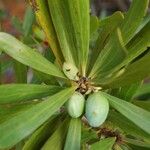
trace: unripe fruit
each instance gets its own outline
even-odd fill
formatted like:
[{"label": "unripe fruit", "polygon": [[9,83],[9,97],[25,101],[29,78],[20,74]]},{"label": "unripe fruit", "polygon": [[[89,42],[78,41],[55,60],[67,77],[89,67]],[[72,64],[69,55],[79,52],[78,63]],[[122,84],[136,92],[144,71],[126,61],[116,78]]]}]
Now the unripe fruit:
[{"label": "unripe fruit", "polygon": [[85,101],[84,97],[81,93],[77,92],[76,91],[68,101],[67,104],[67,108],[69,115],[73,118],[77,118],[81,116],[83,112],[84,108],[84,105]]},{"label": "unripe fruit", "polygon": [[90,126],[94,127],[98,127],[102,124],[103,124],[107,117],[109,110],[109,104],[107,99],[99,92],[96,93],[92,94],[88,97],[88,98],[86,102],[85,114],[89,124],[90,124]]},{"label": "unripe fruit", "polygon": [[66,76],[70,79],[73,80],[77,80],[80,78],[76,75],[78,74],[78,70],[76,66],[70,63],[66,62],[64,62],[63,67],[63,71]]}]

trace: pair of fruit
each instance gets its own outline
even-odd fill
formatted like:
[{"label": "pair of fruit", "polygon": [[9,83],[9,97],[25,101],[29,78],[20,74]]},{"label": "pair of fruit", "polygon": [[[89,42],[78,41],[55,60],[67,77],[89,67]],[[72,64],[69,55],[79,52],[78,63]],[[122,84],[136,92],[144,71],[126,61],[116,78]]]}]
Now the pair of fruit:
[{"label": "pair of fruit", "polygon": [[85,115],[87,119],[90,126],[95,127],[99,127],[106,119],[108,114],[109,108],[109,104],[107,99],[99,92],[94,93],[89,96],[85,102],[85,100],[84,96],[78,92],[75,92],[72,96],[68,101],[67,104],[67,108],[68,112],[71,117],[76,118],[80,117],[83,114],[84,108],[85,105]]},{"label": "pair of fruit", "polygon": [[[71,117],[76,118],[80,117],[83,114],[84,108],[85,105],[85,115],[89,123],[92,127],[97,127],[101,125],[106,119],[108,114],[109,109],[109,105],[107,99],[99,92],[95,93],[90,95],[86,101],[86,103],[84,97],[81,93],[77,92],[75,92],[69,100],[68,99],[67,106],[68,112]],[[79,80],[78,73],[78,69],[75,65],[68,62],[64,62],[63,67],[63,71],[66,76],[71,80],[75,81]]]}]

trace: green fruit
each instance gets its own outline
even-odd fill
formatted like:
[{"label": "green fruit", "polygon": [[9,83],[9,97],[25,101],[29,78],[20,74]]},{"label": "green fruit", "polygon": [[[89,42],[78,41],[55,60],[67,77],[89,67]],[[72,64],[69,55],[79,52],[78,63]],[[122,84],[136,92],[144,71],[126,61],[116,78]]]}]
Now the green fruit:
[{"label": "green fruit", "polygon": [[76,66],[70,63],[66,62],[64,62],[63,67],[63,71],[66,76],[71,80],[78,80],[79,77],[77,76],[78,72],[78,70]]},{"label": "green fruit", "polygon": [[84,97],[81,93],[77,92],[76,91],[68,101],[67,104],[67,108],[69,115],[73,118],[77,118],[81,116],[83,112],[84,108],[84,105],[85,101]]},{"label": "green fruit", "polygon": [[88,98],[86,102],[85,114],[89,124],[90,124],[90,126],[94,127],[98,127],[102,124],[103,124],[107,117],[109,110],[109,104],[107,99],[99,92],[96,93],[92,94],[88,97]]}]

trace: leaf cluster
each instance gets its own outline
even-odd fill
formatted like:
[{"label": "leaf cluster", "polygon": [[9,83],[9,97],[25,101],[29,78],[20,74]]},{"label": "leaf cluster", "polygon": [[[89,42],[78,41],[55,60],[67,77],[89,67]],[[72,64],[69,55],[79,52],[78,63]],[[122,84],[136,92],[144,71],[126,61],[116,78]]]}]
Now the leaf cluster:
[{"label": "leaf cluster", "polygon": [[[21,41],[6,33],[0,31],[0,50],[8,55],[17,61],[16,68],[16,74],[18,81],[16,84],[0,85],[0,149],[10,148],[14,146],[16,149],[19,147],[24,150],[30,150],[40,149],[47,150],[51,149],[62,150],[62,149],[69,150],[89,149],[94,150],[109,150],[113,149],[118,150],[131,149],[135,150],[140,149],[145,150],[150,148],[150,124],[149,101],[134,100],[142,95],[149,93],[150,85],[143,85],[142,82],[146,77],[150,77],[150,56],[149,52],[150,42],[150,16],[146,14],[149,0],[133,0],[130,8],[127,13],[117,12],[101,20],[95,16],[90,16],[89,0],[30,0],[30,3],[35,12],[36,17],[44,32],[41,31],[39,27],[35,27],[33,31],[38,40],[34,42],[41,41],[46,39],[49,45],[51,54],[47,53],[45,55],[35,48],[25,42],[30,35],[34,18],[33,11],[29,8],[26,14],[25,20],[22,26],[16,23],[15,24],[21,31],[25,38]],[[89,126],[84,116],[77,118],[72,118],[67,115],[65,103],[79,87],[78,82],[68,79],[63,72],[63,62],[69,62],[76,66],[79,70],[80,78],[86,77],[91,86],[96,88],[101,89],[100,93],[107,98],[111,107],[107,119],[104,124],[97,128],[93,128]],[[33,79],[27,83],[27,68],[32,68],[33,72]]]}]

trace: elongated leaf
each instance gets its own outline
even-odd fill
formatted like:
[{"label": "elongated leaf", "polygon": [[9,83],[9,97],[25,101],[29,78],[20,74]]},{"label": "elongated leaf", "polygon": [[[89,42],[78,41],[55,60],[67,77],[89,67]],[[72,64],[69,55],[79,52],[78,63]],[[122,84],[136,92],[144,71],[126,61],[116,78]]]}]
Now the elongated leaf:
[{"label": "elongated leaf", "polygon": [[113,87],[117,88],[118,87],[130,85],[130,84],[135,83],[142,80],[146,77],[150,76],[150,60],[149,62],[150,58],[150,55],[148,54],[139,60],[128,66],[120,76],[115,78],[116,79],[112,79],[112,81],[106,81],[108,85],[109,86],[115,88]]},{"label": "elongated leaf", "polygon": [[81,135],[81,141],[82,145],[90,141],[90,140],[97,139],[98,139],[98,136],[95,130],[91,130],[90,126],[89,128],[86,128],[83,124]]},{"label": "elongated leaf", "polygon": [[32,82],[30,83],[44,83],[48,85],[55,85],[60,86],[58,83],[58,79],[52,76],[50,76],[44,73],[36,71],[35,69],[34,72],[33,70],[34,75],[32,79]]},{"label": "elongated leaf", "polygon": [[123,40],[126,45],[131,39],[133,37],[136,30],[140,24],[143,18],[146,13],[147,7],[148,9],[148,4],[149,0],[133,0],[131,4],[131,6],[129,10],[125,16],[123,23],[122,21],[121,29],[123,37]]},{"label": "elongated leaf", "polygon": [[142,108],[150,112],[150,100],[145,101],[135,100],[132,102],[137,106]]},{"label": "elongated leaf", "polygon": [[118,28],[115,34],[112,38],[112,42],[111,45],[113,45],[110,50],[107,51],[102,58],[103,59],[101,63],[101,65],[99,65],[99,74],[100,72],[104,73],[108,71],[109,70],[110,70],[123,61],[123,60],[127,55],[127,50],[126,50],[124,46],[123,48],[123,43],[121,31]]},{"label": "elongated leaf", "polygon": [[89,1],[83,0],[72,0],[74,1],[67,0],[61,1],[63,0],[58,0],[52,1],[54,0],[48,0],[49,4],[50,14],[51,14],[54,25],[60,45],[63,54],[66,61],[73,63],[75,62],[78,67],[81,62],[85,68],[85,66],[86,60],[88,56],[89,36],[89,9]]},{"label": "elongated leaf", "polygon": [[132,101],[133,99],[133,97],[138,88],[141,84],[140,81],[139,83],[131,84],[130,86],[120,87],[118,90],[117,94],[115,96],[124,100],[128,101]]},{"label": "elongated leaf", "polygon": [[22,29],[23,27],[24,36],[28,36],[31,32],[32,30],[32,26],[35,20],[35,16],[33,11],[31,7],[29,5],[28,7],[25,14],[24,19],[23,25]]},{"label": "elongated leaf", "polygon": [[134,150],[132,148],[125,143],[119,145],[122,150]]},{"label": "elongated leaf", "polygon": [[81,134],[81,120],[80,118],[74,119],[72,118],[70,122],[69,128],[68,131],[66,140],[64,150],[80,150]]},{"label": "elongated leaf", "polygon": [[35,38],[41,41],[44,41],[46,38],[46,36],[43,30],[40,30],[42,29],[38,26],[34,26],[33,29],[33,31]]},{"label": "elongated leaf", "polygon": [[[146,21],[140,26],[134,35],[135,35],[126,46],[128,51],[128,55],[127,56],[123,61],[123,62],[117,65],[116,67],[104,74],[104,76],[109,75],[119,70],[123,67],[127,65],[146,50],[147,50],[147,48],[150,44],[150,32],[149,27],[150,29],[150,24],[149,17],[147,17]],[[112,78],[111,76],[110,78]],[[106,80],[108,80],[107,78]]]},{"label": "elongated leaf", "polygon": [[132,135],[132,136],[140,139],[144,139],[143,140],[148,142],[150,139],[150,138],[149,134],[144,131],[136,125],[131,121],[119,113],[114,111],[112,111],[109,113],[108,120],[109,121],[114,125],[117,127],[118,127],[122,130],[123,130],[125,135]]},{"label": "elongated leaf", "polygon": [[58,150],[62,150],[64,146],[65,139],[66,137],[69,124],[69,120],[71,120],[67,117],[59,126],[55,132],[53,134],[47,141],[42,148],[42,150],[49,150],[50,148],[53,149]]},{"label": "elongated leaf", "polygon": [[150,113],[147,111],[130,103],[125,101],[118,98],[105,93],[101,93],[107,98],[108,98],[109,101],[112,107],[113,107],[122,114],[138,126],[145,131],[150,134],[150,127],[149,129],[150,123]]},{"label": "elongated leaf", "polygon": [[99,24],[99,20],[97,16],[90,16],[90,36],[91,38],[94,33],[95,31],[96,33],[97,28],[98,30]]},{"label": "elongated leaf", "polygon": [[33,107],[35,105],[39,103],[39,101],[37,100],[32,101],[27,103],[22,103],[10,105],[11,104],[4,105],[0,105],[0,123],[1,125],[4,121],[5,122],[13,117],[19,113],[23,111],[28,110],[28,109]]},{"label": "elongated leaf", "polygon": [[38,98],[40,98],[52,95],[56,93],[62,89],[61,87],[57,86],[40,85],[32,84],[10,84],[6,85],[1,85],[0,88],[0,104],[9,103],[25,101],[32,100]]},{"label": "elongated leaf", "polygon": [[[48,0],[50,12],[52,19],[57,35],[58,41],[59,41],[62,52],[65,59],[65,61],[69,61],[70,63],[74,63],[73,53],[74,55],[76,50],[75,48],[77,47],[74,45],[76,42],[75,35],[73,35],[74,33],[71,17],[71,15],[69,11],[69,8],[67,0],[63,1],[59,0],[52,1],[54,0]],[[75,43],[74,44],[73,39],[75,39]]]},{"label": "elongated leaf", "polygon": [[[93,45],[92,48],[92,54],[90,55],[89,62],[89,66],[92,67],[88,69],[90,70],[93,67],[94,63],[96,60],[98,56],[103,49],[104,47],[107,43],[109,38],[112,33],[119,25],[123,19],[124,17],[122,13],[120,12],[116,12],[112,15],[111,16],[99,21],[99,26],[96,32],[96,33],[93,34],[91,38],[91,42],[95,44],[90,44]],[[96,36],[96,40],[95,39],[95,35]],[[93,39],[95,40],[96,41],[93,41]],[[98,33],[98,38],[97,36]]]},{"label": "elongated leaf", "polygon": [[124,46],[123,47],[122,35],[121,37],[121,32],[118,27],[118,29],[115,32],[111,37],[111,38],[109,42],[105,47],[101,53],[99,55],[95,63],[91,72],[90,77],[94,78],[98,75],[99,77],[101,72],[103,73],[108,71],[109,70],[110,70],[123,61],[124,57],[125,58],[127,54],[127,52]]},{"label": "elongated leaf", "polygon": [[61,123],[60,120],[59,116],[55,116],[55,115],[51,117],[50,120],[43,125],[33,133],[29,139],[28,141],[27,139],[27,141],[23,147],[23,150],[33,150],[41,148],[42,146],[49,137],[56,129],[58,125],[58,123]]},{"label": "elongated leaf", "polygon": [[149,148],[138,146],[133,145],[128,143],[128,144],[132,149],[129,150],[149,150]]},{"label": "elongated leaf", "polygon": [[24,145],[24,141],[23,141],[19,142],[19,143],[15,145],[15,150],[21,150],[22,149]]},{"label": "elongated leaf", "polygon": [[150,141],[149,143],[141,141],[128,138],[125,138],[124,141],[131,144],[142,147],[150,148]]},{"label": "elongated leaf", "polygon": [[36,11],[35,12],[36,15],[40,24],[42,27],[45,33],[49,44],[56,58],[57,61],[61,66],[63,61],[63,56],[61,52],[61,51],[57,37],[53,24],[52,19],[49,13],[48,3],[47,0],[36,0],[35,2],[33,2],[31,1],[33,0],[30,0],[32,4],[34,8],[35,6],[35,4],[34,3],[36,2],[37,4],[36,8],[37,7],[38,7]]},{"label": "elongated leaf", "polygon": [[111,74],[119,70],[123,67],[127,65],[131,62],[141,54],[145,51],[147,50],[147,48],[150,44],[150,20],[137,35],[129,42],[126,46],[128,53],[127,57],[119,64],[114,68],[106,73],[107,75],[110,74]]},{"label": "elongated leaf", "polygon": [[0,49],[1,49],[6,53],[12,57],[20,62],[37,70],[47,74],[63,78],[65,78],[64,74],[53,64],[51,63],[43,57],[42,56],[42,55],[35,50],[30,48],[22,43],[12,36],[8,34],[1,32],[0,33]]},{"label": "elongated leaf", "polygon": [[70,23],[73,27],[72,33],[74,33],[73,36],[76,49],[73,57],[74,57],[75,60],[76,54],[78,54],[78,61],[80,62],[75,62],[82,68],[82,72],[84,76],[85,75],[87,59],[88,57],[89,43],[90,25],[89,7],[89,1],[85,0],[77,0],[69,1],[71,0],[67,0],[63,3],[68,4],[68,13],[70,14],[70,18],[71,22]]},{"label": "elongated leaf", "polygon": [[121,145],[115,144],[114,149],[115,150],[124,150],[119,146]]},{"label": "elongated leaf", "polygon": [[57,79],[52,76],[50,76],[41,72],[39,72],[35,70],[33,70],[34,75],[31,82],[31,83],[35,84],[34,83],[38,84],[41,83],[41,84],[44,83],[48,85],[54,85],[59,86],[58,81]]},{"label": "elongated leaf", "polygon": [[114,137],[110,138],[108,138],[100,140],[100,141],[95,143],[91,145],[91,150],[99,150],[97,149],[102,150],[112,150],[112,148],[115,142],[116,138]]},{"label": "elongated leaf", "polygon": [[[78,0],[78,6],[80,7],[81,23],[81,27],[82,33],[81,31],[82,36],[81,34],[82,38],[82,52],[79,48],[79,53],[78,51],[80,57],[79,58],[80,63],[81,61],[80,65],[82,66],[82,73],[84,77],[86,72],[86,67],[88,58],[89,48],[90,30],[90,7],[89,5],[90,1],[86,0]],[[80,54],[81,52],[81,56]]]},{"label": "elongated leaf", "polygon": [[2,76],[1,78],[2,74],[2,65],[0,61],[0,85],[2,82]]},{"label": "elongated leaf", "polygon": [[136,92],[134,96],[137,97],[141,95],[147,94],[150,93],[150,83],[146,83],[142,85],[141,85]]},{"label": "elongated leaf", "polygon": [[124,65],[125,65],[130,62],[145,51],[146,49],[147,51],[147,47],[150,46],[150,20],[145,27],[127,44],[127,48],[128,52],[129,52],[127,57],[122,64],[121,67]]},{"label": "elongated leaf", "polygon": [[148,23],[149,21],[150,23],[150,18],[149,14],[147,14],[142,21],[140,25],[136,31],[135,35],[139,33]]},{"label": "elongated leaf", "polygon": [[10,147],[14,145],[24,138],[26,137],[34,131],[43,123],[49,118],[64,104],[74,91],[74,88],[68,88],[48,98],[44,101],[38,104],[37,104],[31,108],[27,109],[26,111],[22,111],[13,117],[8,120],[7,120],[1,124],[0,125],[0,134],[1,132],[0,141],[0,148],[2,149]]},{"label": "elongated leaf", "polygon": [[19,62],[18,63],[15,59],[14,62],[15,78],[16,82],[17,83],[27,83],[27,67]]}]

